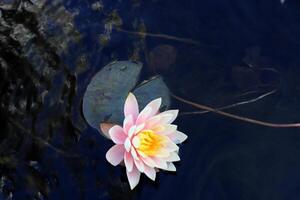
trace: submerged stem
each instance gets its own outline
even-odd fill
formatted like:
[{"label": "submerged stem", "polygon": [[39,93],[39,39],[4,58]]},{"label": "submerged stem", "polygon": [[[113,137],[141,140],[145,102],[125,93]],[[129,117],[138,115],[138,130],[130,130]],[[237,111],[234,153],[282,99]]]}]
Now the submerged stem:
[{"label": "submerged stem", "polygon": [[300,123],[283,124],[279,124],[267,122],[249,118],[236,115],[229,113],[204,105],[199,104],[182,98],[173,94],[171,94],[174,98],[189,105],[193,106],[200,109],[215,113],[231,118],[246,122],[263,126],[277,128],[285,128],[300,127]]},{"label": "submerged stem", "polygon": [[162,38],[164,39],[176,41],[186,43],[199,46],[203,46],[215,48],[219,48],[219,47],[215,45],[203,44],[198,41],[192,40],[193,39],[179,37],[165,34],[149,33],[145,32],[133,31],[125,30],[121,28],[117,28],[117,26],[115,29],[120,32],[121,32],[134,35],[145,36],[151,37]]},{"label": "submerged stem", "polygon": [[[245,101],[240,102],[225,106],[217,108],[214,109],[218,110],[222,110],[231,108],[246,104],[253,103],[259,100],[260,100],[265,97],[275,93],[277,90],[275,89],[271,91],[263,94],[253,99],[252,99]],[[199,111],[185,112],[180,114],[183,115],[188,115],[201,114],[205,114],[210,112],[212,111],[204,110],[203,111]]]}]

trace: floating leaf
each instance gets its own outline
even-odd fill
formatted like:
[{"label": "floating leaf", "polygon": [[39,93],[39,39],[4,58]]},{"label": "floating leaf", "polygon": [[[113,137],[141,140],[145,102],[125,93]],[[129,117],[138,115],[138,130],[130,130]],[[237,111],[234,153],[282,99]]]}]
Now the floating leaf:
[{"label": "floating leaf", "polygon": [[128,94],[137,83],[142,66],[141,64],[127,61],[118,61],[107,65],[96,74],[92,79],[86,90],[83,100],[83,113],[85,118],[89,125],[99,130],[100,122],[108,122],[121,123],[123,119],[123,108],[122,106]]},{"label": "floating leaf", "polygon": [[161,76],[157,76],[141,83],[140,85],[136,86],[138,81],[142,66],[141,64],[128,61],[118,61],[107,65],[96,74],[92,79],[86,90],[83,100],[83,113],[85,118],[89,125],[96,129],[106,137],[108,137],[107,130],[111,124],[122,124],[123,119],[124,117],[123,108],[125,100],[129,92],[133,90],[133,92],[136,96],[139,104],[141,108],[154,99],[161,97],[162,99],[162,108],[165,109],[170,106],[170,97],[168,89]]},{"label": "floating leaf", "polygon": [[161,76],[156,76],[140,84],[133,92],[137,98],[139,105],[140,109],[141,108],[145,107],[147,103],[148,103],[154,99],[161,97],[162,99],[162,104],[161,108],[165,110],[166,109],[170,106],[170,96],[168,87],[166,85],[163,80]]}]

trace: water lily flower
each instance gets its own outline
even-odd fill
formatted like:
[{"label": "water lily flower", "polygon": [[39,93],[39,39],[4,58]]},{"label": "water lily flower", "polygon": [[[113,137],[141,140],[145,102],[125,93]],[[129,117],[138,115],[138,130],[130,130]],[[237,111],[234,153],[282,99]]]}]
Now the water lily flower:
[{"label": "water lily flower", "polygon": [[106,158],[112,165],[116,166],[124,161],[125,166],[130,188],[133,189],[139,182],[141,173],[143,173],[152,180],[154,181],[156,177],[156,172],[160,169],[170,171],[177,171],[173,163],[180,160],[178,153],[179,148],[177,144],[181,143],[187,139],[187,136],[183,133],[177,130],[177,126],[171,123],[176,119],[179,110],[170,110],[160,113],[159,109],[161,105],[161,97],[152,101],[140,112],[139,111],[137,100],[131,92],[125,101],[124,112],[125,118],[122,126],[116,125],[109,129],[109,135],[111,139],[115,144],[106,154]]}]

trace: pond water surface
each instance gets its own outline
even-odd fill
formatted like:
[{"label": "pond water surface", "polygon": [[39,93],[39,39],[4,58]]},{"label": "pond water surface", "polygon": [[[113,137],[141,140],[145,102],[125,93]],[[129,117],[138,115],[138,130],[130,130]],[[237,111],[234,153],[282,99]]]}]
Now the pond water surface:
[{"label": "pond water surface", "polygon": [[[228,1],[220,0],[211,1],[197,0],[50,0],[1,0],[0,5],[0,194],[0,199],[73,199],[117,199],[158,200],[162,199],[209,200],[257,200],[261,199],[284,200],[300,199],[300,129],[279,129],[260,126],[222,117],[212,113],[193,115],[185,113],[198,110],[172,98],[171,108],[180,109],[181,114],[176,121],[180,130],[190,137],[180,148],[181,163],[176,164],[177,173],[160,172],[155,183],[143,176],[137,188],[131,192],[124,168],[111,166],[105,159],[105,153],[113,144],[86,123],[82,113],[82,98],[91,78],[105,65],[115,60],[132,60],[144,63],[141,80],[160,74],[172,92],[192,101],[216,107],[220,107],[255,98],[270,91],[274,93],[254,102],[229,109],[233,113],[275,123],[285,123],[300,122],[300,80],[300,0],[286,0],[283,5],[279,0],[232,0]],[[142,32],[153,33],[148,36],[138,34]]]}]

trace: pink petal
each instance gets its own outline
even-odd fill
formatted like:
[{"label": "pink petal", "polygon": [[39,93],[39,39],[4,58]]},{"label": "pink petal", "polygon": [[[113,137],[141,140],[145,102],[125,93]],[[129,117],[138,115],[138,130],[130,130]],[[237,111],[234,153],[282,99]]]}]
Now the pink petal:
[{"label": "pink petal", "polygon": [[128,115],[132,115],[134,121],[135,121],[139,113],[139,110],[137,101],[135,97],[132,93],[129,93],[129,94],[125,102],[124,109],[124,114],[126,118]]},{"label": "pink petal", "polygon": [[156,164],[152,159],[153,158],[147,157],[141,157],[141,158],[146,165],[152,168],[153,168],[157,165]]},{"label": "pink petal", "polygon": [[138,125],[134,125],[129,129],[128,133],[128,137],[131,138],[138,133],[144,129],[145,125],[143,122],[142,124]]},{"label": "pink petal", "polygon": [[124,144],[125,140],[126,140],[127,136],[124,132],[122,127],[118,125],[116,125],[112,127],[109,131],[110,138],[112,139],[114,143],[119,144]]},{"label": "pink petal", "polygon": [[172,141],[168,138],[167,140],[168,140],[164,145],[164,149],[165,149],[170,152],[177,151],[179,150],[179,147]]},{"label": "pink petal", "polygon": [[160,122],[162,124],[170,124],[177,118],[178,114],[179,111],[177,110],[167,110],[169,111],[165,111],[159,114],[160,115],[157,115],[161,117]]},{"label": "pink petal", "polygon": [[159,115],[155,115],[157,116],[154,116],[150,118],[146,121],[146,126],[144,126],[148,129],[152,129],[150,128],[154,127],[159,124],[161,117]]},{"label": "pink petal", "polygon": [[146,120],[157,114],[161,105],[162,100],[160,99],[162,98],[157,98],[159,99],[156,99],[147,104],[145,107],[140,113],[136,121],[136,124],[144,123]]},{"label": "pink petal", "polygon": [[179,131],[175,131],[177,132],[167,135],[167,137],[168,137],[176,144],[178,144],[184,142],[187,138],[188,136],[183,133]]},{"label": "pink petal", "polygon": [[130,138],[127,137],[127,138],[124,143],[124,146],[127,152],[129,152],[131,149],[131,143]]},{"label": "pink petal", "polygon": [[130,153],[126,152],[125,151],[124,160],[127,171],[131,172],[133,168],[133,159]]},{"label": "pink petal", "polygon": [[123,145],[121,145],[117,144],[110,148],[106,154],[106,158],[108,162],[115,166],[117,165],[123,160],[124,156],[125,149]]},{"label": "pink petal", "polygon": [[169,166],[167,166],[167,162],[160,158],[154,157],[151,159],[154,161],[157,168],[165,169]]},{"label": "pink petal", "polygon": [[136,126],[134,133],[136,134],[144,129],[145,125],[145,123],[143,123],[141,124]]},{"label": "pink petal", "polygon": [[175,162],[180,161],[180,158],[177,153],[173,152],[169,154],[171,155],[169,157],[165,159],[167,162]]},{"label": "pink petal", "polygon": [[172,163],[167,163],[167,168],[163,170],[170,171],[171,171],[175,172],[176,170],[176,168],[174,164]]},{"label": "pink petal", "polygon": [[145,107],[140,113],[137,118],[136,123],[136,124],[140,124],[145,122],[151,114],[152,112],[152,108],[150,107]]},{"label": "pink petal", "polygon": [[135,165],[140,172],[144,172],[144,163],[140,160],[138,160],[134,159],[134,161]]},{"label": "pink petal", "polygon": [[130,172],[126,170],[127,176],[130,186],[131,190],[135,188],[139,182],[140,178],[140,173],[136,167],[134,166],[131,172]]},{"label": "pink petal", "polygon": [[165,124],[164,126],[163,124],[163,129],[161,131],[155,132],[158,134],[164,135],[168,135],[174,133],[177,129],[177,125],[169,124]]},{"label": "pink petal", "polygon": [[138,148],[140,145],[140,138],[138,136],[134,136],[132,140],[132,143],[135,148]]},{"label": "pink petal", "polygon": [[155,181],[156,176],[156,172],[154,168],[150,167],[145,165],[144,168],[144,172],[151,180]]},{"label": "pink petal", "polygon": [[128,132],[128,137],[131,138],[134,134],[136,129],[136,125],[135,125],[131,127]]},{"label": "pink petal", "polygon": [[131,148],[131,153],[132,157],[136,160],[139,160],[139,158],[135,149],[133,148]]},{"label": "pink petal", "polygon": [[126,116],[123,122],[123,128],[125,133],[128,134],[128,133],[130,129],[134,124],[133,116],[131,115],[127,115],[129,116]]},{"label": "pink petal", "polygon": [[162,158],[164,158],[169,157],[170,153],[170,150],[169,150],[165,148],[161,148],[156,154],[155,157]]},{"label": "pink petal", "polygon": [[139,154],[140,158],[144,158],[148,157],[145,153],[137,149],[136,150],[138,154]]}]

